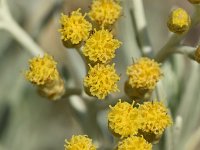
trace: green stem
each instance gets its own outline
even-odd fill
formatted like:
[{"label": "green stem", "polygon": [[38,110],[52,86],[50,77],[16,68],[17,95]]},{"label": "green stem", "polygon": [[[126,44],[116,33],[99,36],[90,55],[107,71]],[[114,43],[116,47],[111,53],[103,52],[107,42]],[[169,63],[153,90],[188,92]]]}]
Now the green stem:
[{"label": "green stem", "polygon": [[143,4],[143,0],[132,0],[133,5],[132,6],[132,13],[134,14],[131,14],[132,18],[136,33],[136,37],[138,42],[138,46],[140,47],[141,52],[143,56],[147,56],[152,57],[153,55],[152,47],[150,42],[147,30],[147,24],[144,9]]},{"label": "green stem", "polygon": [[21,28],[13,18],[10,13],[9,9],[7,5],[6,0],[2,0],[0,4],[0,28],[6,30],[11,33],[16,40],[27,50],[33,55],[35,56],[39,55],[43,55],[43,51],[42,50],[25,31]]},{"label": "green stem", "polygon": [[80,89],[73,89],[67,88],[65,94],[64,93],[63,97],[68,97],[74,95],[81,95],[82,94],[82,90]]},{"label": "green stem", "polygon": [[180,47],[176,47],[174,53],[177,53],[182,54],[187,56],[193,60],[195,60],[194,55],[195,52],[197,48],[188,46],[178,46]]},{"label": "green stem", "polygon": [[85,65],[86,70],[88,73],[89,70],[89,66],[85,56],[83,54],[81,50],[81,48],[76,48],[76,50],[82,59]]}]

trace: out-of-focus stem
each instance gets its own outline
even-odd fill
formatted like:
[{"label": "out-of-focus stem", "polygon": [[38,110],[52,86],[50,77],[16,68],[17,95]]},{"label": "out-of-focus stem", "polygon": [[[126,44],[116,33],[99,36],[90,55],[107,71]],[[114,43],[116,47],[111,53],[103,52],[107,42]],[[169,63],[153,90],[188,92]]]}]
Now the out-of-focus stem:
[{"label": "out-of-focus stem", "polygon": [[178,145],[178,144],[182,130],[183,122],[183,120],[181,116],[177,116],[175,119],[175,121],[173,129],[174,129],[173,134],[174,138],[173,141],[174,139],[174,144],[175,146]]},{"label": "out-of-focus stem", "polygon": [[[165,150],[174,150],[174,141],[173,130],[173,126],[169,127],[166,129],[165,135],[166,139],[165,146]],[[171,117],[172,115],[170,109],[169,112],[168,112]]]},{"label": "out-of-focus stem", "polygon": [[197,48],[188,46],[178,46],[180,47],[176,47],[174,53],[177,53],[185,55],[194,60],[195,60],[194,55],[195,52]]},{"label": "out-of-focus stem", "polygon": [[[85,134],[86,134],[93,139],[96,144],[101,145],[104,143],[105,143],[103,136],[103,134],[99,125],[97,121],[97,114],[98,112],[94,103],[90,103],[86,102],[87,101],[82,98],[80,96],[80,98],[83,103],[82,103],[86,109],[84,112],[79,111],[70,101],[69,103],[71,110],[72,116],[73,114],[75,118],[81,126],[84,133]],[[77,99],[73,99],[73,101],[75,100]]]},{"label": "out-of-focus stem", "polygon": [[196,150],[198,145],[200,141],[200,128],[199,126],[197,130],[196,129],[194,134],[192,134],[192,135],[188,141],[186,145],[186,149],[191,150]]},{"label": "out-of-focus stem", "polygon": [[163,62],[174,50],[174,46],[175,46],[181,41],[185,34],[182,35],[172,34],[170,38],[163,48],[160,50],[158,52],[155,58],[155,60],[159,62]]},{"label": "out-of-focus stem", "polygon": [[16,22],[13,18],[10,13],[7,5],[6,0],[2,0],[0,4],[0,28],[6,30],[11,33],[16,40],[22,45],[23,45],[25,49],[29,51],[29,52],[35,56],[36,55],[43,55],[43,51],[42,50],[33,40]]},{"label": "out-of-focus stem", "polygon": [[68,97],[72,95],[81,95],[82,94],[82,90],[80,89],[78,89],[66,88],[65,95],[64,93],[63,97]]},{"label": "out-of-focus stem", "polygon": [[132,5],[133,18],[135,26],[136,34],[138,41],[138,46],[139,46],[142,53],[142,55],[152,57],[153,53],[152,49],[148,35],[147,29],[147,25],[144,9],[143,4],[143,0],[132,0],[133,6]]},{"label": "out-of-focus stem", "polygon": [[35,56],[42,55],[43,55],[43,51],[42,50],[33,40],[18,24],[14,21],[9,21],[11,22],[5,23],[7,24],[5,28],[6,30],[10,32],[17,41],[27,50],[33,55]]},{"label": "out-of-focus stem", "polygon": [[76,48],[77,51],[84,62],[87,73],[89,70],[88,62],[87,61],[81,50],[81,48]]}]

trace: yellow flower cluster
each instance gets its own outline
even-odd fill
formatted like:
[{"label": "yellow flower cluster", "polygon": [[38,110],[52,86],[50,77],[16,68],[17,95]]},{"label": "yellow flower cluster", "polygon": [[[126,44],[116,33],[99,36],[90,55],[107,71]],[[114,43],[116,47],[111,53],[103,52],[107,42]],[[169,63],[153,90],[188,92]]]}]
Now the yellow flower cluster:
[{"label": "yellow flower cluster", "polygon": [[25,75],[28,80],[34,84],[39,85],[43,85],[50,82],[58,79],[59,78],[59,74],[57,70],[56,65],[57,63],[54,61],[53,57],[47,54],[46,54],[42,57],[34,57],[33,59],[29,60],[29,69],[30,70],[26,71]]},{"label": "yellow flower cluster", "polygon": [[65,150],[96,150],[96,147],[92,144],[92,140],[91,139],[86,136],[88,135],[79,135],[75,136],[73,135],[71,139],[69,141],[65,140],[65,144],[66,142],[65,146],[64,144]]},{"label": "yellow flower cluster", "polygon": [[113,36],[108,30],[102,29],[103,30],[95,31],[95,33],[90,36],[90,37],[86,42],[83,48],[83,53],[84,55],[89,57],[89,60],[96,62],[99,61],[103,63],[106,63],[115,57],[115,50],[120,47],[121,43],[121,42],[116,39],[113,38]]},{"label": "yellow flower cluster", "polygon": [[83,16],[80,12],[81,9],[80,8],[77,10],[72,12],[70,16],[67,16],[63,14],[61,14],[60,22],[61,26],[61,30],[60,28],[59,31],[61,34],[61,38],[63,41],[67,41],[68,40],[73,44],[78,44],[82,41],[88,40],[87,39],[92,29],[92,25],[85,19],[85,15]]},{"label": "yellow flower cluster", "polygon": [[127,68],[127,74],[129,78],[128,82],[131,86],[133,88],[149,89],[150,90],[155,88],[157,82],[158,82],[162,75],[160,67],[160,65],[156,62],[155,61],[145,57],[141,57],[143,58],[138,59],[135,63]]},{"label": "yellow flower cluster", "polygon": [[114,0],[93,0],[92,6],[91,7],[91,11],[89,13],[90,18],[95,21],[102,25],[110,25],[114,24],[114,23],[119,17],[121,13],[122,8],[121,7],[118,2],[117,2]]},{"label": "yellow flower cluster", "polygon": [[152,144],[148,143],[144,138],[135,136],[131,136],[129,137],[124,140],[120,142],[119,142],[118,146],[118,150],[152,150]]},{"label": "yellow flower cluster", "polygon": [[188,14],[184,9],[180,8],[173,10],[170,15],[167,24],[170,31],[178,34],[181,34],[189,30],[191,24],[191,20],[189,15]]},{"label": "yellow flower cluster", "polygon": [[140,116],[137,108],[133,108],[133,106],[134,102],[132,105],[126,102],[121,102],[121,100],[119,100],[119,101],[114,107],[110,106],[110,110],[108,114],[108,121],[109,127],[113,133],[117,134],[122,138],[126,137],[130,135],[135,135],[138,133],[138,129],[141,128],[141,118]]},{"label": "yellow flower cluster", "polygon": [[90,69],[87,76],[85,77],[84,82],[84,86],[88,88],[89,88],[91,95],[96,96],[100,99],[104,99],[106,96],[112,92],[114,92],[119,91],[119,90],[116,83],[118,82],[120,78],[116,73],[114,66],[114,65],[115,64],[111,65],[98,64],[94,66],[95,67],[90,66]]},{"label": "yellow flower cluster", "polygon": [[172,121],[170,117],[167,113],[167,109],[162,102],[146,102],[143,104],[139,105],[139,107],[133,107],[134,102],[132,105],[127,102],[121,102],[121,100],[119,100],[119,101],[114,107],[110,106],[110,110],[108,113],[108,124],[109,128],[114,135],[119,136],[122,138],[130,136],[138,136],[139,133],[143,133],[152,134],[152,133],[157,136],[160,136],[167,127],[172,124]]},{"label": "yellow flower cluster", "polygon": [[163,132],[165,128],[172,124],[172,121],[170,117],[167,113],[167,109],[162,102],[146,102],[142,105],[140,105],[139,110],[140,113],[143,121],[142,123],[142,127],[141,129],[146,132],[154,133],[156,135],[162,135]]}]

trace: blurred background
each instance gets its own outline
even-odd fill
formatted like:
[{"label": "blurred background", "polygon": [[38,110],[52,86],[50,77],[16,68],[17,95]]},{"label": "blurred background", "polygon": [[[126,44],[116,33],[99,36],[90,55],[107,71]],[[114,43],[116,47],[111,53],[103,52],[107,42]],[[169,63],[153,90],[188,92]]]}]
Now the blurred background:
[{"label": "blurred background", "polygon": [[[0,150],[58,150],[64,149],[64,139],[69,138],[74,134],[88,134],[80,127],[80,121],[74,116],[68,97],[57,102],[52,102],[38,95],[36,88],[27,81],[24,77],[24,72],[28,67],[28,60],[33,57],[24,47],[14,39],[10,33],[0,28]],[[67,13],[78,8],[82,8],[82,12],[88,12],[91,0],[11,0],[7,0],[12,15],[21,27],[47,52],[54,56],[58,63],[58,67],[61,74],[65,79],[66,84],[71,87],[82,88],[82,81],[85,74],[84,66],[83,62],[77,53],[72,49],[67,49],[63,46],[58,31],[59,27],[59,18],[61,12]],[[166,131],[172,134],[164,136],[160,143],[153,148],[163,150],[167,149],[182,150],[187,149],[188,144],[193,138],[200,141],[199,136],[194,133],[200,133],[200,100],[199,87],[200,83],[199,76],[199,67],[197,63],[190,60],[185,56],[178,55],[169,58],[162,66],[164,75],[160,88],[162,99],[166,99],[171,110],[174,121],[174,125],[170,131]],[[153,49],[156,52],[163,47],[169,37],[169,32],[166,25],[166,21],[169,13],[174,7],[182,7],[191,14],[193,13],[193,6],[186,0],[170,0],[166,1],[156,0],[144,1],[144,5],[148,27],[147,25],[147,29]],[[117,36],[124,44],[117,51],[115,60],[117,71],[121,75],[120,86],[121,95],[123,95],[123,84],[127,77],[125,73],[126,66],[132,64],[132,58],[137,58],[141,56],[137,43],[136,36],[131,18],[130,11],[132,4],[132,0],[122,0],[123,10],[123,14],[116,26]],[[199,27],[195,27],[187,36],[183,43],[192,46],[197,46],[199,39]],[[106,131],[107,127],[106,116],[106,109],[98,113],[98,123],[102,126],[102,130]],[[199,150],[200,144],[194,146],[194,150]],[[108,138],[112,138],[110,133],[106,133]],[[85,108],[81,105],[78,109],[82,110]],[[172,149],[171,144],[174,145]]]}]

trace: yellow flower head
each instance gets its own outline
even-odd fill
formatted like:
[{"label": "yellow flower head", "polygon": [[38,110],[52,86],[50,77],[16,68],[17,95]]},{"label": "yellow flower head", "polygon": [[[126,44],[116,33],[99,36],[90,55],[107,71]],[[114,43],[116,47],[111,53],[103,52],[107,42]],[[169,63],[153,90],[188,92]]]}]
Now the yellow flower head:
[{"label": "yellow flower head", "polygon": [[144,138],[135,136],[131,136],[129,137],[124,140],[120,142],[119,142],[118,146],[118,150],[152,150],[152,144],[148,143]]},{"label": "yellow flower head", "polygon": [[167,23],[168,27],[170,31],[178,34],[181,34],[189,30],[191,24],[191,20],[189,15],[188,14],[184,9],[180,8],[173,10],[170,15]]},{"label": "yellow flower head", "polygon": [[73,135],[71,139],[69,141],[65,140],[65,146],[64,144],[65,150],[96,150],[96,147],[92,144],[92,140],[91,139],[86,136],[88,135],[79,135],[75,136]]},{"label": "yellow flower head", "polygon": [[83,53],[84,55],[89,57],[89,60],[94,61],[94,62],[101,61],[102,63],[106,63],[110,60],[115,57],[115,50],[120,47],[121,43],[121,42],[116,39],[114,39],[112,34],[107,30],[101,29],[103,30],[95,31],[95,33],[87,40],[83,49]]},{"label": "yellow flower head", "polygon": [[90,66],[90,69],[87,76],[85,77],[84,82],[84,86],[88,88],[91,94],[91,95],[96,96],[100,99],[104,99],[106,96],[112,92],[114,92],[119,91],[119,90],[116,83],[118,82],[120,78],[116,73],[114,66],[114,65],[115,64],[111,65],[98,64],[93,67]]},{"label": "yellow flower head", "polygon": [[135,135],[138,133],[138,129],[141,128],[141,118],[140,116],[137,108],[133,108],[133,106],[134,102],[132,105],[126,102],[121,102],[121,100],[119,100],[119,101],[114,107],[110,106],[110,111],[108,114],[108,120],[109,128],[115,133],[119,135],[123,138],[124,137],[126,137],[130,135]]},{"label": "yellow flower head", "polygon": [[85,15],[83,16],[80,12],[81,9],[80,8],[77,10],[72,12],[70,16],[67,16],[63,14],[61,14],[60,22],[61,26],[61,29],[57,30],[61,33],[61,38],[63,41],[67,41],[68,40],[73,44],[78,44],[82,41],[88,40],[87,39],[92,28],[92,25],[85,19]]},{"label": "yellow flower head", "polygon": [[25,75],[28,80],[34,84],[39,85],[43,85],[50,82],[58,79],[59,78],[59,74],[57,70],[56,65],[57,63],[54,61],[53,57],[47,54],[46,54],[42,57],[34,57],[33,59],[29,60],[29,69],[30,70],[26,71]]},{"label": "yellow flower head", "polygon": [[127,74],[129,78],[128,83],[132,86],[130,87],[137,88],[148,89],[150,90],[155,88],[157,82],[158,82],[162,75],[160,68],[160,65],[156,62],[155,61],[145,57],[138,59],[135,63],[127,68]]},{"label": "yellow flower head", "polygon": [[200,46],[198,46],[198,48],[196,50],[194,54],[194,58],[199,64],[200,62]]},{"label": "yellow flower head", "polygon": [[114,24],[114,23],[119,17],[121,13],[122,8],[121,7],[117,1],[113,0],[93,0],[93,2],[91,6],[91,11],[89,13],[90,18],[95,21],[99,23],[99,24],[106,25],[110,25]]},{"label": "yellow flower head", "polygon": [[172,122],[171,118],[167,113],[167,109],[162,102],[144,102],[144,104],[140,105],[139,109],[140,115],[141,113],[142,119],[143,121],[141,130],[148,133],[154,133],[156,135],[162,135],[163,131],[164,133],[165,128],[172,124]]}]

